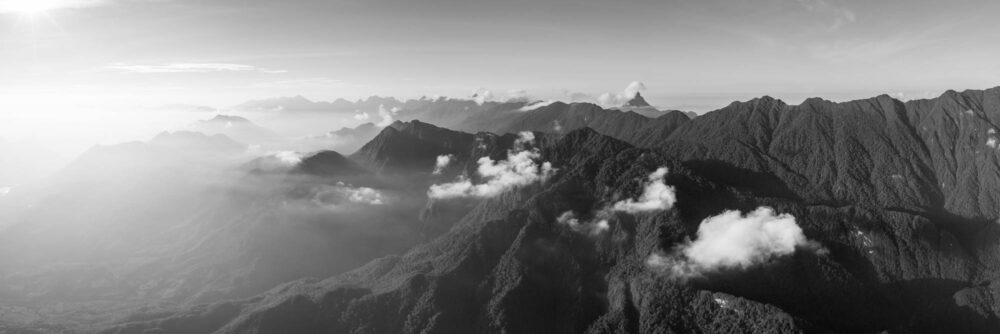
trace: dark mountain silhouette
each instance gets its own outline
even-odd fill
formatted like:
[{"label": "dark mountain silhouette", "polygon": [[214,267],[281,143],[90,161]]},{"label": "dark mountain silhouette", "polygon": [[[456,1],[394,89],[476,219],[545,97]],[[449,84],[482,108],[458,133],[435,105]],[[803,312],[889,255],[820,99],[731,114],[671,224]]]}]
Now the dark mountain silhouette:
[{"label": "dark mountain silhouette", "polygon": [[350,157],[375,171],[383,172],[418,171],[428,172],[432,171],[435,164],[436,157],[440,155],[457,155],[467,160],[477,143],[475,135],[446,129],[418,121],[404,122],[398,121],[383,129],[381,133]]},{"label": "dark mountain silhouette", "polygon": [[644,146],[661,148],[684,160],[719,160],[750,170],[774,175],[783,181],[797,195],[812,203],[837,206],[845,203],[934,214],[942,211],[969,219],[994,219],[1000,216],[1000,177],[997,173],[996,125],[1000,115],[1000,87],[983,91],[947,92],[935,99],[902,102],[885,95],[870,99],[839,103],[813,98],[795,107],[769,97],[732,105],[696,118],[660,142],[640,143]]},{"label": "dark mountain silhouette", "polygon": [[636,91],[636,95],[631,99],[623,106],[628,107],[648,107],[652,106],[641,96],[641,93],[637,92]]}]

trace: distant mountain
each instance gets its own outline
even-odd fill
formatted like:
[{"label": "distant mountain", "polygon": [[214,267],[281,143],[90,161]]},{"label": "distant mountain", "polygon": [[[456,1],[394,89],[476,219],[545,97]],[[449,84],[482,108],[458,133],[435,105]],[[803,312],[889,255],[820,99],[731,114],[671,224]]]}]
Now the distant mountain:
[{"label": "distant mountain", "polygon": [[651,107],[651,106],[641,95],[641,94],[642,93],[636,92],[635,96],[627,102],[624,106],[625,107]]},{"label": "distant mountain", "polygon": [[418,170],[428,173],[432,171],[437,156],[453,154],[467,159],[477,145],[477,136],[470,134],[446,129],[418,121],[404,122],[397,121],[384,129],[377,136],[350,157],[375,171],[386,172],[413,171]]},{"label": "distant mountain", "polygon": [[251,100],[231,108],[236,111],[251,112],[332,112],[353,113],[359,110],[373,110],[379,106],[382,105],[388,108],[398,107],[403,103],[393,98],[386,98],[375,96],[353,102],[342,99],[338,99],[332,102],[320,101],[313,101],[305,97],[300,95],[292,97],[282,97],[258,100]]},{"label": "distant mountain", "polygon": [[450,99],[440,99],[436,100],[411,100],[406,102],[399,111],[397,118],[404,121],[415,120],[450,128],[460,128],[460,124],[471,117],[519,109],[525,106],[525,102],[487,102],[480,104],[470,100]]},{"label": "distant mountain", "polygon": [[282,97],[258,100],[253,100],[245,102],[232,108],[233,110],[240,111],[270,112],[293,111],[329,111],[338,110],[333,107],[342,104],[319,101],[320,102],[314,102],[300,95],[292,97]]},{"label": "distant mountain", "polygon": [[374,135],[378,133],[378,127],[373,123],[369,122],[360,125],[354,128],[344,127],[339,130],[330,132],[329,134],[334,136],[343,137],[366,137],[370,135],[374,136]]},{"label": "distant mountain", "polygon": [[217,108],[206,106],[201,105],[181,104],[168,104],[162,106],[151,108],[155,110],[174,111],[195,112],[208,113],[214,113],[219,112]]},{"label": "distant mountain", "polygon": [[631,112],[604,109],[597,105],[586,103],[569,103],[556,102],[530,111],[513,110],[479,114],[466,120],[457,128],[469,131],[485,131],[497,133],[514,133],[522,131],[533,131],[553,133],[564,133],[583,128],[591,128],[601,133],[629,142],[638,144],[651,138],[658,138],[668,135],[688,121],[688,117],[679,112],[671,112],[657,118],[653,119]]},{"label": "distant mountain", "polygon": [[313,135],[295,138],[290,145],[299,151],[306,151],[329,150],[346,153],[352,153],[356,151],[363,145],[376,136],[381,130],[381,128],[370,122],[353,127],[344,127],[335,131],[331,131],[321,135]]},{"label": "distant mountain", "polygon": [[189,130],[200,132],[210,135],[221,134],[246,144],[255,145],[275,145],[285,140],[276,133],[257,125],[245,118],[238,116],[224,115],[220,114],[211,119],[199,121],[189,126]]}]

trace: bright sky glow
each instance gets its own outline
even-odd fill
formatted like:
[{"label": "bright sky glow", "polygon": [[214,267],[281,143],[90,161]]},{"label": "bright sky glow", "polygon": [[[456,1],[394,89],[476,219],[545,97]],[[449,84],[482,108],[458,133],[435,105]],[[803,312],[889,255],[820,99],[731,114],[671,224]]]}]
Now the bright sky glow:
[{"label": "bright sky glow", "polygon": [[[228,107],[250,99],[302,95],[315,100],[354,99],[375,95],[409,98],[439,95],[466,98],[479,88],[489,89],[499,97],[517,94],[543,100],[595,99],[602,94],[620,92],[629,82],[642,81],[648,89],[642,94],[655,106],[703,112],[766,94],[794,104],[814,95],[841,101],[887,93],[903,99],[933,97],[948,89],[985,88],[1000,85],[1000,44],[992,43],[1000,29],[1000,21],[993,19],[1000,2],[989,0],[930,1],[808,0],[638,0],[629,2],[588,0],[508,1],[426,0],[0,0],[0,112],[7,119],[33,119],[34,124],[0,124],[0,138],[39,134],[37,126],[66,123],[64,131],[83,131],[78,122],[97,122],[95,112],[126,111],[176,104]],[[108,123],[124,123],[114,116]]]}]

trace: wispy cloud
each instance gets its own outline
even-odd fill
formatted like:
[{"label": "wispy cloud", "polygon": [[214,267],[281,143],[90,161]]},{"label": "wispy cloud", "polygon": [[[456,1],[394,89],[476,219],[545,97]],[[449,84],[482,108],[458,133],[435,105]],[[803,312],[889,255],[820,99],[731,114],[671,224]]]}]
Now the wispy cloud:
[{"label": "wispy cloud", "polygon": [[808,52],[813,58],[833,63],[846,63],[864,61],[881,61],[914,49],[933,43],[934,39],[921,35],[902,35],[879,39],[865,39],[814,44],[806,48]]},{"label": "wispy cloud", "polygon": [[279,70],[260,68],[251,65],[227,63],[169,63],[167,64],[143,64],[139,65],[119,64],[110,65],[105,67],[107,69],[131,73],[148,74],[175,73],[201,73],[224,72],[256,72],[270,74],[288,73],[284,70]]},{"label": "wispy cloud", "polygon": [[556,102],[557,101],[551,100],[547,100],[545,101],[539,101],[526,105],[518,110],[522,111],[530,111],[550,105]]},{"label": "wispy cloud", "polygon": [[811,12],[832,16],[833,22],[828,27],[829,30],[835,30],[849,23],[855,22],[856,16],[854,12],[843,7],[836,6],[825,0],[795,0],[800,6]]}]

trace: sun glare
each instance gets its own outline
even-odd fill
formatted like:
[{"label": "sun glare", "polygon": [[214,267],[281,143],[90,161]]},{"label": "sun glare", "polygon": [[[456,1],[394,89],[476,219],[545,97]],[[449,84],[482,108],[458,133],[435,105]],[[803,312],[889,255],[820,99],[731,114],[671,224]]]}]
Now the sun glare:
[{"label": "sun glare", "polygon": [[0,13],[15,13],[27,16],[34,16],[58,7],[60,4],[60,0],[0,0]]}]

